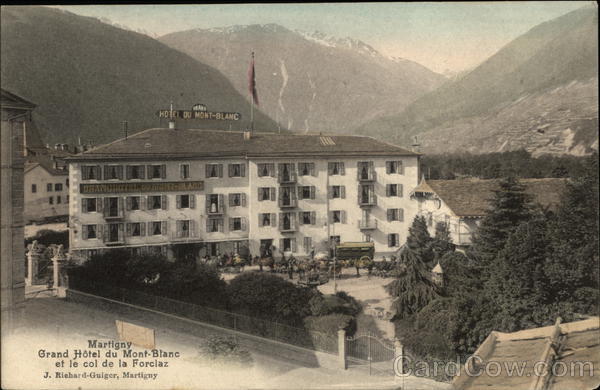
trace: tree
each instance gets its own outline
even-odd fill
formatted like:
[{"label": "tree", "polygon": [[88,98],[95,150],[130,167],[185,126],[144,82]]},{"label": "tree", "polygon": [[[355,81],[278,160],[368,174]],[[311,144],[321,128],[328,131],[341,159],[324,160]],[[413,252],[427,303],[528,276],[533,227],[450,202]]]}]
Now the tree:
[{"label": "tree", "polygon": [[406,241],[407,247],[418,256],[423,263],[430,264],[433,260],[433,252],[431,246],[433,240],[428,232],[427,223],[424,216],[416,216],[409,230],[409,234]]},{"label": "tree", "polygon": [[456,249],[451,239],[449,228],[447,223],[443,222],[438,222],[436,225],[435,235],[431,243],[431,247],[433,252],[434,257],[434,261],[438,261],[447,253],[452,252]]},{"label": "tree", "polygon": [[393,307],[395,311],[395,318],[401,319],[416,313],[432,301],[440,296],[438,292],[438,287],[430,280],[430,272],[428,268],[420,258],[418,253],[414,251],[409,247],[405,247],[400,254],[400,261],[405,267],[405,272],[389,284],[385,286],[386,291],[394,298]]},{"label": "tree", "polygon": [[479,259],[483,267],[487,267],[495,258],[499,252],[504,246],[509,235],[521,222],[528,221],[531,217],[531,197],[524,192],[524,187],[518,183],[514,177],[507,177],[499,182],[499,189],[493,191],[494,195],[490,202],[490,210],[482,220],[477,232],[473,238],[473,246],[469,253]]}]

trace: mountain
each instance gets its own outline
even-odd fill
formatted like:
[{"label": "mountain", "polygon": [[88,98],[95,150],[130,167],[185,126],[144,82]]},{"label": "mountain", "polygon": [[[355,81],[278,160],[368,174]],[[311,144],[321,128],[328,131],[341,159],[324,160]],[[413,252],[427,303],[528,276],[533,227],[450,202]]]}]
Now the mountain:
[{"label": "mountain", "polygon": [[192,30],[172,33],[158,39],[164,43],[222,71],[240,93],[248,97],[248,85],[247,74],[251,52],[255,52],[255,62],[257,86],[261,109],[283,126],[296,131],[327,131],[346,132],[356,125],[390,112],[396,113],[423,94],[436,88],[446,81],[445,77],[409,60],[387,58],[366,43],[352,38],[334,38],[318,32],[310,33],[290,30],[276,24],[268,24]]},{"label": "mountain", "polygon": [[[46,143],[74,142],[80,137],[83,142],[106,143],[122,136],[121,121],[128,120],[130,133],[148,128],[168,125],[156,116],[156,110],[168,108],[172,99],[175,108],[189,110],[195,103],[204,103],[209,110],[239,112],[243,115],[239,122],[195,121],[180,122],[178,126],[187,127],[240,130],[249,126],[250,106],[219,71],[161,43],[147,36],[108,25],[94,18],[80,16],[57,9],[40,7],[4,6],[1,13],[1,76],[2,88],[24,97],[38,105],[33,115]],[[260,112],[255,112],[255,127],[264,130],[276,130],[276,123]]]},{"label": "mountain", "polygon": [[423,152],[448,152],[466,150],[476,153],[525,149],[535,154],[550,153],[586,154],[598,148],[598,54],[597,7],[585,7],[539,25],[512,41],[476,68],[415,101],[399,114],[382,117],[357,127],[357,133],[368,134],[400,144],[411,144],[416,134]]}]

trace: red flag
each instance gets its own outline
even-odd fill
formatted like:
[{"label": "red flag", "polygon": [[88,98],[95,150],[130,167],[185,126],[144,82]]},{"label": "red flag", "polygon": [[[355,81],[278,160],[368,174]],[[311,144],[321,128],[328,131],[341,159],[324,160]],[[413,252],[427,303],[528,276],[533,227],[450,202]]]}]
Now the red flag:
[{"label": "red flag", "polygon": [[252,96],[254,104],[259,105],[258,94],[257,95],[256,84],[255,76],[254,59],[254,52],[252,52],[252,58],[248,72],[248,85],[249,91]]}]

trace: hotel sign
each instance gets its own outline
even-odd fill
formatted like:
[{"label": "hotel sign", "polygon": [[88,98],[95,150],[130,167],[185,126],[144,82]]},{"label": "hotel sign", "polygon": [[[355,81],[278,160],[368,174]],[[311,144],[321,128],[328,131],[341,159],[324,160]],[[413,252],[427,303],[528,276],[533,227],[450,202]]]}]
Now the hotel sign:
[{"label": "hotel sign", "polygon": [[234,112],[218,112],[198,110],[161,110],[157,111],[157,115],[159,118],[176,119],[189,119],[212,120],[224,120],[239,121],[241,118],[241,114]]},{"label": "hotel sign", "polygon": [[121,193],[124,192],[159,192],[182,191],[202,191],[204,186],[203,181],[191,181],[187,182],[143,182],[121,183],[91,184],[80,184],[80,193],[85,194]]}]

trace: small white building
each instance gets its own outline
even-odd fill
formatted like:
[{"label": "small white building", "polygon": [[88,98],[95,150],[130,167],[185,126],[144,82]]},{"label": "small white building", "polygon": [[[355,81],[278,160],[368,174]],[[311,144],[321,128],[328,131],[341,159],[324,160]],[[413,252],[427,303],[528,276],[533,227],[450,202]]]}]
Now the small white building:
[{"label": "small white building", "polygon": [[24,209],[24,215],[25,223],[29,223],[35,221],[39,222],[62,218],[66,221],[69,213],[68,209],[69,197],[68,188],[69,184],[67,167],[61,165],[49,155],[40,155],[29,159],[25,165],[24,176],[24,196],[25,200]]},{"label": "small white building", "polygon": [[282,251],[305,257],[314,248],[334,242],[372,241],[378,255],[393,253],[405,242],[410,224],[415,215],[416,205],[406,196],[418,183],[418,154],[368,137],[327,135],[302,135],[160,128],[147,130],[69,158],[69,202],[70,249],[83,257],[100,250],[123,247],[139,250],[157,249],[170,256],[190,249],[196,255],[215,255],[237,251],[246,246],[252,255],[260,255],[264,248],[275,247],[276,256]]},{"label": "small white building", "polygon": [[[424,180],[410,193],[410,197],[416,202],[418,215],[425,216],[430,234],[434,236],[437,223],[446,223],[449,229],[453,243],[460,249],[470,245],[473,234],[489,208],[489,200],[493,198],[495,190],[499,190],[499,179],[486,180],[478,179],[459,179],[455,180]],[[559,178],[544,178],[540,179],[520,179],[519,182],[525,186],[525,192],[531,195],[533,202],[550,209],[556,208],[567,183],[567,179]]]}]

